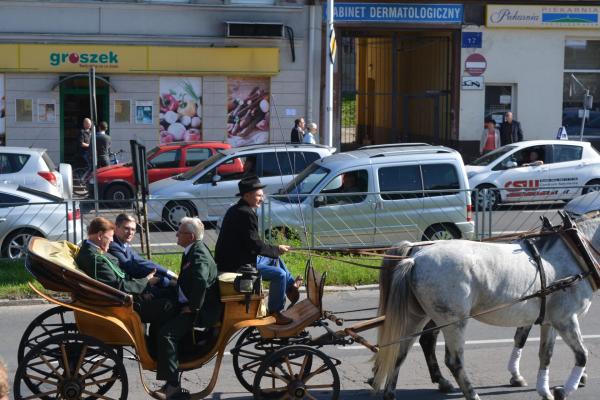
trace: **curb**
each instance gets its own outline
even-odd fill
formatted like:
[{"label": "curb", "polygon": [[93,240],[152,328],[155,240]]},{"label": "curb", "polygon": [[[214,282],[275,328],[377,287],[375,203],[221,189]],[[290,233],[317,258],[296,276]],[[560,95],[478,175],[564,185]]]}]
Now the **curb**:
[{"label": "curb", "polygon": [[[0,308],[4,307],[19,306],[24,306],[41,305],[50,304],[49,302],[43,299],[35,298],[31,298],[29,299],[0,299]],[[374,284],[368,284],[370,285],[350,286],[324,286],[324,292],[329,293],[348,292],[357,291],[378,290],[380,285]],[[304,286],[300,290],[301,293],[307,292]]]}]

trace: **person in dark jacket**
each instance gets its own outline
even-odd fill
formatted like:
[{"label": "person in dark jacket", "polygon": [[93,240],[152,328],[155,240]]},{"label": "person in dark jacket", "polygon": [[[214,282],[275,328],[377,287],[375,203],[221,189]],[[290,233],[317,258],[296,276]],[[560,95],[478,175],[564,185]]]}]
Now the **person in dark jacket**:
[{"label": "person in dark jacket", "polygon": [[88,238],[84,242],[79,251],[75,260],[79,268],[89,276],[107,285],[134,296],[134,310],[140,315],[142,322],[151,323],[151,337],[155,335],[155,328],[159,327],[172,315],[174,308],[173,302],[167,298],[156,298],[149,292],[150,288],[158,283],[160,279],[156,277],[154,271],[141,278],[135,278],[128,274],[120,267],[117,259],[107,252],[114,235],[114,224],[101,216],[93,219],[88,227]]},{"label": "person in dark jacket", "polygon": [[108,252],[118,260],[120,266],[126,273],[135,278],[141,278],[145,277],[154,271],[154,276],[160,279],[158,284],[162,287],[176,286],[177,282],[177,275],[164,267],[140,256],[136,251],[132,249],[131,242],[136,234],[136,223],[133,217],[124,213],[118,215],[115,221],[115,232],[112,243],[110,243]]},{"label": "person in dark jacket", "polygon": [[509,144],[523,141],[524,137],[520,122],[513,119],[513,115],[512,112],[507,112],[505,115],[505,120],[500,126],[500,136],[501,146]]},{"label": "person in dark jacket", "polygon": [[99,123],[99,130],[96,134],[96,148],[98,168],[103,167],[110,165],[110,159],[111,137],[107,133],[108,128],[108,124],[104,121]]},{"label": "person in dark jacket", "polygon": [[305,122],[303,118],[299,118],[295,120],[295,124],[291,132],[291,143],[302,143],[303,139],[305,124]]},{"label": "person in dark jacket", "polygon": [[83,128],[80,132],[78,138],[78,142],[79,152],[83,159],[84,159],[86,170],[84,177],[92,170],[91,138],[92,130],[91,131],[92,123],[89,118],[84,118],[83,123]]},{"label": "person in dark jacket", "polygon": [[157,380],[167,381],[160,389],[154,392],[158,398],[165,399],[186,395],[187,391],[181,388],[178,376],[178,343],[181,339],[192,331],[194,326],[211,327],[220,321],[222,313],[217,276],[217,267],[210,252],[202,240],[204,235],[204,226],[198,218],[187,218],[182,218],[177,234],[177,244],[184,248],[181,263],[181,269],[177,285],[178,295],[178,307],[179,313],[167,322],[161,329],[158,336]]},{"label": "person in dark jacket", "polygon": [[[273,246],[262,241],[259,236],[258,227],[258,219],[255,211],[262,203],[264,199],[263,187],[265,187],[256,176],[243,178],[238,184],[240,200],[236,204],[229,208],[224,217],[215,248],[215,258],[220,272],[236,272],[241,266],[250,265],[256,268],[256,260],[258,255],[275,258],[289,251],[290,247],[286,245]],[[278,311],[273,313],[278,324],[287,324],[293,321]]]}]

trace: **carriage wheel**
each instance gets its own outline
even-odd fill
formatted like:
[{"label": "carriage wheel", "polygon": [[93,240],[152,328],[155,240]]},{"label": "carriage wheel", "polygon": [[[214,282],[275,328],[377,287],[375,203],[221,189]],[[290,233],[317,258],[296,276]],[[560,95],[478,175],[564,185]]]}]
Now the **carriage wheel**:
[{"label": "carriage wheel", "polygon": [[251,392],[253,389],[252,383],[255,375],[261,363],[267,355],[267,350],[256,345],[261,341],[261,337],[258,331],[255,327],[248,327],[241,335],[238,339],[234,348],[231,349],[234,372],[239,381],[245,389]]},{"label": "carriage wheel", "polygon": [[125,400],[128,395],[128,382],[125,368],[117,353],[108,346],[95,338],[78,334],[65,334],[49,337],[27,353],[16,371],[14,383],[14,400],[35,399],[62,399],[66,400],[87,399]]},{"label": "carriage wheel", "polygon": [[[254,379],[253,392],[255,399],[308,399],[315,400],[316,398],[336,400],[339,398],[340,384],[339,376],[334,362],[324,353],[311,347],[300,345],[294,345],[280,349],[268,357],[261,365]],[[311,366],[307,368],[309,362]]]},{"label": "carriage wheel", "polygon": [[20,341],[17,354],[17,359],[20,364],[23,359],[25,353],[29,351],[47,338],[61,334],[73,333],[77,333],[77,329],[72,311],[64,306],[57,306],[45,311],[33,320],[28,326],[24,332]]}]

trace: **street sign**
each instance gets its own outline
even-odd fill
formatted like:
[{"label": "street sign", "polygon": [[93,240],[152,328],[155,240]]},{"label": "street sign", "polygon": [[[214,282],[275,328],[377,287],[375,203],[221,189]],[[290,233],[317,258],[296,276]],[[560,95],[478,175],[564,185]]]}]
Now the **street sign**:
[{"label": "street sign", "polygon": [[478,53],[473,53],[466,58],[465,63],[465,72],[472,76],[478,76],[482,75],[485,71],[487,67],[487,61],[484,56]]},{"label": "street sign", "polygon": [[483,90],[484,88],[484,80],[482,76],[462,76],[462,80],[461,89],[464,90]]},{"label": "street sign", "polygon": [[462,35],[462,48],[481,48],[482,46],[482,32],[463,32]]},{"label": "street sign", "polygon": [[330,60],[332,64],[335,63],[335,60],[337,49],[336,39],[335,34],[335,30],[332,29],[330,39],[329,49],[330,53]]}]

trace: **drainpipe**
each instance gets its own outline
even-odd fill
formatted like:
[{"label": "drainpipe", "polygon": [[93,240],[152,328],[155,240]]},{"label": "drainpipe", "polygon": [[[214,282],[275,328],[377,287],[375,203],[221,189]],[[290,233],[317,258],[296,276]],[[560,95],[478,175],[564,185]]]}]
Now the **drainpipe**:
[{"label": "drainpipe", "polygon": [[315,38],[315,32],[316,28],[315,23],[317,6],[309,6],[309,25],[308,50],[308,66],[306,90],[306,112],[305,121],[314,121],[313,114],[314,83],[315,82],[314,78],[315,70],[314,66],[316,61],[314,58],[315,44],[314,46]]}]

